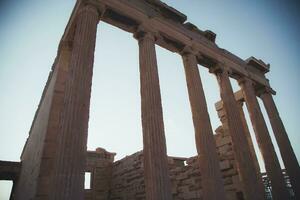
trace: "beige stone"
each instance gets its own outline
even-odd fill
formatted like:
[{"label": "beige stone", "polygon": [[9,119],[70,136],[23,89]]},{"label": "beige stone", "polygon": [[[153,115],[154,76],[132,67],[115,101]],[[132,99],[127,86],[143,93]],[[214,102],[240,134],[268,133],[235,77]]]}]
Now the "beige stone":
[{"label": "beige stone", "polygon": [[[216,34],[208,30],[201,30],[187,20],[185,15],[159,0],[134,0],[130,1],[112,0],[91,0],[87,1],[77,1],[60,43],[56,59],[53,65],[21,156],[20,176],[14,185],[12,196],[16,199],[83,199],[85,194],[86,199],[142,199],[155,200],[204,198],[204,200],[225,199],[229,200],[244,197],[259,200],[263,195],[258,189],[257,178],[251,176],[257,168],[251,147],[247,143],[248,137],[234,98],[241,98],[240,93],[234,97],[228,78],[248,78],[255,83],[256,89],[265,88],[274,94],[265,75],[269,70],[269,65],[253,57],[244,61],[226,50],[220,48],[215,44]],[[141,94],[143,137],[143,154],[139,152],[113,164],[113,157],[102,149],[86,153],[90,95],[94,52],[97,25],[100,20],[134,34],[139,43]],[[160,90],[155,51],[156,44],[168,50],[182,55],[184,63],[196,137],[197,157],[185,159],[179,158],[167,158]],[[204,94],[197,66],[199,64],[211,69],[220,65],[230,73],[217,74],[223,102],[216,105],[222,125],[218,130],[214,140],[206,105]],[[270,95],[262,95],[270,120],[294,189],[299,191],[299,167],[281,120]],[[93,179],[97,189],[83,192],[84,169],[96,173]],[[226,180],[225,195],[221,177]],[[277,163],[274,155],[269,163]],[[281,193],[274,184],[275,193]],[[277,168],[276,172],[278,178],[281,172]],[[274,176],[269,173],[270,178],[274,181]],[[242,177],[240,184],[237,177]],[[244,186],[242,191],[237,187]]]}]

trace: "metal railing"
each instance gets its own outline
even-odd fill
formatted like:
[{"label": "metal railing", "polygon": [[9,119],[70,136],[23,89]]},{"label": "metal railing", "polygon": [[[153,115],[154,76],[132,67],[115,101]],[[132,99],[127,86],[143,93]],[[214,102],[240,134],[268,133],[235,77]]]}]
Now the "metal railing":
[{"label": "metal railing", "polygon": [[[265,187],[265,190],[266,200],[272,200],[272,191],[271,182],[268,177],[266,173],[262,173],[262,177],[263,183]],[[290,195],[290,200],[295,200],[295,197],[294,192],[292,188],[292,186],[290,182],[290,179],[285,169],[282,170],[282,171],[286,185],[287,188]]]}]

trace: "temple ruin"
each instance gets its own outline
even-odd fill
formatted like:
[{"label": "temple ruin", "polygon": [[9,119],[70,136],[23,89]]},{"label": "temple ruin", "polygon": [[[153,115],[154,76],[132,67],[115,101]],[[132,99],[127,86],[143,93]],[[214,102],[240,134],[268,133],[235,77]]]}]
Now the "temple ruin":
[{"label": "temple ruin", "polygon": [[[186,15],[158,0],[77,0],[69,21],[60,42],[55,60],[45,87],[21,156],[21,162],[0,162],[0,178],[6,180],[13,180],[11,199],[21,200],[38,199],[74,200],[93,199],[113,200],[130,199],[165,200],[197,199],[210,200],[263,200],[271,197],[275,200],[300,199],[300,168],[287,134],[272,97],[275,93],[265,75],[269,70],[270,66],[261,60],[251,57],[245,61],[215,44],[216,34],[209,30],[203,31],[187,20]],[[141,107],[143,138],[143,150],[114,163],[115,154],[99,148],[94,151],[87,151],[88,124],[94,54],[97,26],[100,20],[133,34],[139,46]],[[195,132],[195,142],[198,154],[191,158],[167,157],[166,146],[155,44],[182,56]],[[219,84],[221,101],[216,103],[216,108],[222,124],[214,133],[211,125],[202,84],[197,65],[207,68],[211,74],[215,76]],[[266,174],[262,177],[242,107],[244,103],[247,107],[256,139],[266,167]],[[286,169],[283,173],[259,104],[257,96],[263,101]],[[85,172],[91,173],[91,189],[84,189]],[[242,90],[234,92],[229,78],[237,80]]]}]

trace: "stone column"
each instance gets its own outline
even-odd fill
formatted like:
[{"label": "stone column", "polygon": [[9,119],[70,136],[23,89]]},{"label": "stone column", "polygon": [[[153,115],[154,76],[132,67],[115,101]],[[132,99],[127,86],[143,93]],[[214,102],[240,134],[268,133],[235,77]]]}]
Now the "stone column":
[{"label": "stone column", "polygon": [[169,177],[166,144],[164,130],[163,114],[162,109],[159,81],[155,48],[155,39],[152,34],[143,32],[136,35],[138,39],[139,45],[140,75],[141,108],[142,119],[143,141],[144,165],[146,196],[146,200],[168,200],[172,199],[171,189],[171,185]]},{"label": "stone column", "polygon": [[80,10],[77,17],[76,27],[73,44],[73,48],[70,60],[69,75],[66,82],[64,100],[64,107],[62,111],[60,123],[57,157],[52,195],[50,199],[63,200],[84,199],[84,174],[86,158],[87,144],[88,121],[89,117],[90,94],[91,90],[94,53],[97,26],[99,19],[99,15],[97,9],[91,5],[87,5]]},{"label": "stone column", "polygon": [[273,131],[274,134],[279,147],[284,164],[288,174],[290,178],[291,183],[296,196],[296,199],[300,199],[300,168],[296,157],[286,131],[283,123],[281,119],[271,93],[267,90],[259,96],[263,102],[267,112]]},{"label": "stone column", "polygon": [[208,200],[219,200],[226,199],[224,189],[223,182],[220,170],[219,164],[219,160],[218,155],[216,151],[216,146],[211,125],[204,93],[202,84],[197,64],[196,56],[186,50],[183,54],[183,60],[185,71],[190,103],[192,112],[194,127],[195,132],[196,144],[199,160],[201,176],[201,180],[203,195],[203,199]]},{"label": "stone column", "polygon": [[247,123],[243,109],[243,103],[245,103],[241,100],[240,100],[238,101],[237,102],[238,106],[242,122],[248,143],[248,144],[252,158],[252,160],[256,170],[256,174],[259,186],[261,193],[264,193],[264,186],[262,181],[262,177],[259,164],[258,161],[253,144],[249,129]]},{"label": "stone column", "polygon": [[289,197],[285,184],[280,164],[278,159],[267,128],[265,121],[258,103],[252,81],[246,78],[239,79],[239,83],[243,91],[253,128],[255,133],[259,148],[260,148],[264,161],[267,174],[271,182],[272,190],[272,196],[274,200],[279,200],[288,199]]},{"label": "stone column", "polygon": [[242,122],[243,125],[245,130],[246,135],[245,135],[247,139],[249,147],[254,164],[258,174],[260,175],[260,169],[259,165],[255,151],[252,140],[250,133],[245,116],[243,109],[243,103],[245,103],[241,101],[237,101],[238,106]]},{"label": "stone column", "polygon": [[226,115],[228,119],[228,125],[233,144],[233,148],[239,172],[240,178],[241,178],[246,199],[253,200],[264,200],[264,195],[260,191],[256,176],[254,175],[256,170],[251,156],[251,152],[249,148],[245,132],[240,115],[231,85],[228,73],[226,70],[219,67],[215,67],[210,69],[210,71],[216,74],[220,89],[221,93],[221,97]]}]

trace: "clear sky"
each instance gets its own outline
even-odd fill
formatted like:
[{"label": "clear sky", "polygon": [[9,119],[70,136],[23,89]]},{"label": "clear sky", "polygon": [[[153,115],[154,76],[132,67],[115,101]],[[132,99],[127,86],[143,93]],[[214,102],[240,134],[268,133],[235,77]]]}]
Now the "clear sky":
[{"label": "clear sky", "polygon": [[[203,30],[209,29],[217,34],[217,44],[244,59],[254,56],[271,64],[271,71],[267,75],[271,85],[278,93],[274,98],[288,133],[296,155],[300,160],[299,133],[300,71],[300,44],[299,40],[300,30],[300,7],[296,1],[261,0],[165,0],[165,2],[187,15],[189,20]],[[76,0],[46,0],[42,1],[34,0],[21,0],[17,1],[1,0],[0,5],[0,153],[0,160],[9,160],[18,161],[24,145],[48,75],[56,55],[57,47]],[[90,115],[88,149],[94,149],[99,146],[116,153],[118,159],[142,149],[142,139],[140,115],[139,77],[138,62],[138,49],[137,42],[131,35],[104,23],[100,23],[98,28]],[[174,156],[192,156],[196,154],[193,127],[181,57],[157,46],[157,52],[168,154]],[[213,129],[217,128],[220,124],[213,104],[219,100],[219,91],[215,77],[207,72],[205,68],[199,66],[204,87]],[[0,181],[0,200],[7,199],[11,184]],[[266,119],[272,137],[274,137],[267,117]],[[232,80],[234,88],[238,89],[237,84]]]}]

